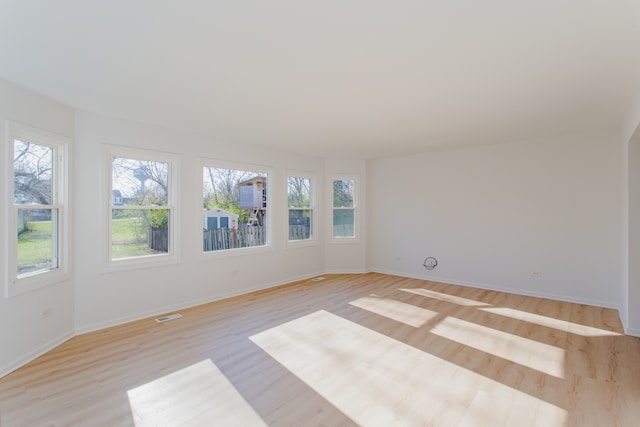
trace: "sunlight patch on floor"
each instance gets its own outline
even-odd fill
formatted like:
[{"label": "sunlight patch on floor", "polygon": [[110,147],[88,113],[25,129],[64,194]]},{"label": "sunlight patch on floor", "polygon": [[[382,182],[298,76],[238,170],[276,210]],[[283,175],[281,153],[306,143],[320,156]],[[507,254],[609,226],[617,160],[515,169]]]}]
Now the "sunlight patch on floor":
[{"label": "sunlight patch on floor", "polygon": [[[567,415],[564,409],[386,336],[326,311],[318,311],[249,337],[252,341],[356,423],[364,426],[467,425],[501,425],[518,414],[511,414],[514,402],[525,401],[539,409],[538,416],[547,425],[563,425]],[[483,396],[490,396],[491,405]]]},{"label": "sunlight patch on floor", "polygon": [[589,326],[528,312],[506,307],[491,307],[487,308],[478,308],[481,310],[521,320],[543,326],[569,332],[587,337],[612,336],[621,336],[623,334],[608,330]]},{"label": "sunlight patch on floor", "polygon": [[438,317],[439,313],[426,309],[391,299],[378,296],[374,294],[366,297],[363,297],[349,303],[351,305],[374,313],[399,322],[418,328],[422,326],[431,320]]},{"label": "sunlight patch on floor", "polygon": [[128,391],[128,398],[136,427],[189,425],[190,426],[263,426],[267,425],[210,359],[207,359]]},{"label": "sunlight patch on floor", "polygon": [[476,307],[487,307],[491,305],[485,303],[452,295],[441,293],[436,291],[419,288],[404,288],[399,290],[406,292],[428,297],[455,304],[463,306]]},{"label": "sunlight patch on floor", "polygon": [[448,317],[436,325],[430,332],[437,335],[473,348],[502,358],[552,376],[564,379],[565,350],[551,345],[470,322],[452,317]]}]

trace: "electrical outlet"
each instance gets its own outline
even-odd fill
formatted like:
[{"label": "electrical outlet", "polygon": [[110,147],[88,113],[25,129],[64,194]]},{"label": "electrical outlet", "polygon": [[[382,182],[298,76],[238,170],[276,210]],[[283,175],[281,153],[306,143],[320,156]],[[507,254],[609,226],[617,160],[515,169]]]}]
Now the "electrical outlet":
[{"label": "electrical outlet", "polygon": [[542,273],[538,271],[534,271],[531,273],[531,277],[536,278],[538,278],[542,276]]},{"label": "electrical outlet", "polygon": [[52,308],[49,308],[42,311],[42,319],[50,318],[53,312]]}]

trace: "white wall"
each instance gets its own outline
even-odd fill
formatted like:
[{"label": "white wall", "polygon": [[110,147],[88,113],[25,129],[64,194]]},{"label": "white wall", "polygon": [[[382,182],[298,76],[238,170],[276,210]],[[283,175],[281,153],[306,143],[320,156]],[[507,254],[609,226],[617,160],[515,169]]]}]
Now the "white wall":
[{"label": "white wall", "polygon": [[640,124],[640,90],[634,98],[634,99],[624,120],[622,127],[622,136],[624,141],[630,141],[636,132],[638,127]]},{"label": "white wall", "polygon": [[626,306],[626,316],[627,332],[640,337],[640,262],[637,261],[640,259],[640,129],[629,142],[628,161],[629,167],[628,186],[629,190],[628,209],[629,230],[628,239],[628,284]]},{"label": "white wall", "polygon": [[[7,298],[0,296],[0,377],[43,353],[72,336],[74,325],[73,321],[74,297],[72,281],[65,281],[36,291]],[[2,169],[0,180],[0,197],[2,208],[0,212],[0,224],[3,238],[0,247],[0,259],[4,271],[7,247],[10,236],[5,235],[5,228],[7,211],[5,201],[10,199],[5,173],[6,158],[7,136],[5,131],[6,119],[67,137],[73,138],[74,122],[73,110],[60,104],[4,81],[0,79],[0,121],[3,130],[1,136],[0,162]],[[1,274],[2,287],[6,286],[6,274]],[[45,311],[52,315],[42,318]]]},{"label": "white wall", "polygon": [[[329,159],[325,161],[326,186],[327,190],[324,197],[326,214],[326,224],[325,273],[364,273],[368,271],[367,258],[367,223],[368,219],[367,198],[367,161],[360,159],[345,159]],[[357,216],[356,221],[356,239],[331,239],[332,229],[332,179],[341,176],[353,177],[357,178],[356,199]]]},{"label": "white wall", "polygon": [[[73,201],[73,280],[0,301],[0,377],[74,334],[327,272],[362,272],[370,270],[615,307],[627,304],[629,332],[640,333],[640,271],[630,260],[628,296],[620,260],[625,257],[621,235],[624,228],[624,175],[619,161],[629,155],[629,194],[640,194],[640,134],[637,130],[627,153],[614,134],[570,137],[422,154],[416,156],[365,161],[358,159],[322,159],[240,146],[197,135],[124,121],[85,112],[74,113],[72,109],[0,80],[0,117],[73,138]],[[180,194],[181,262],[156,268],[105,273],[102,258],[105,235],[103,200],[105,196],[104,143],[176,153],[181,159]],[[281,207],[272,211],[273,249],[255,256],[239,256],[203,260],[198,257],[201,236],[196,225],[201,224],[200,161],[201,157],[262,165],[272,169],[271,202]],[[286,243],[285,176],[287,170],[306,171],[318,177],[316,216],[317,244],[292,247]],[[354,243],[334,243],[329,240],[330,222],[331,191],[322,191],[333,175],[357,175],[359,179],[360,239]],[[629,220],[629,260],[640,257],[640,223]],[[628,217],[640,218],[640,197],[629,196]],[[436,256],[441,264],[430,273],[421,266],[425,256]],[[7,183],[3,173],[0,177],[0,197],[6,201]],[[6,137],[3,132],[0,160],[4,164]],[[6,237],[2,238],[0,259],[6,259]],[[0,224],[6,223],[6,209],[0,209]],[[53,315],[43,320],[44,310]]]},{"label": "white wall", "polygon": [[[285,176],[287,170],[309,171],[322,178],[324,159],[284,153],[219,142],[207,137],[113,119],[86,112],[78,112],[76,118],[76,138],[75,175],[77,179],[75,198],[75,237],[76,325],[79,333],[192,305],[316,275],[324,271],[324,248],[321,240],[315,245],[291,248],[287,245]],[[180,155],[180,222],[179,226],[181,258],[180,263],[155,268],[116,272],[104,272],[102,257],[105,233],[104,215],[101,211],[105,195],[104,144],[119,145],[136,148],[157,150]],[[272,209],[269,213],[272,221],[272,250],[253,256],[235,256],[203,260],[198,257],[202,247],[202,198],[200,186],[202,173],[200,161],[202,157],[264,166],[273,170],[269,185]],[[321,222],[316,230],[321,236],[324,231]]]},{"label": "white wall", "polygon": [[[372,270],[378,271],[592,304],[619,308],[624,294],[621,269],[623,221],[623,178],[621,170],[622,146],[619,134],[556,138],[545,140],[429,153],[408,157],[372,160],[370,170],[370,248]],[[428,271],[421,265],[426,256],[435,256],[440,263],[436,269]]]},{"label": "white wall", "polygon": [[640,336],[640,212],[640,94],[638,94],[626,120],[624,130],[624,141],[628,142],[626,155],[628,180],[627,185],[627,218],[628,233],[626,259],[625,258],[627,292],[623,316],[629,334]]}]

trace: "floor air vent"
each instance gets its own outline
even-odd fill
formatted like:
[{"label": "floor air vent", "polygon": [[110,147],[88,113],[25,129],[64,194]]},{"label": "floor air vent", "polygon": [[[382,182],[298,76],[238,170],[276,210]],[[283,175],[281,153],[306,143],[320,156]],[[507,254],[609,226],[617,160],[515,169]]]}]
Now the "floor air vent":
[{"label": "floor air vent", "polygon": [[183,316],[180,314],[173,314],[169,315],[157,318],[154,320],[158,323],[162,323],[175,319],[180,318]]}]

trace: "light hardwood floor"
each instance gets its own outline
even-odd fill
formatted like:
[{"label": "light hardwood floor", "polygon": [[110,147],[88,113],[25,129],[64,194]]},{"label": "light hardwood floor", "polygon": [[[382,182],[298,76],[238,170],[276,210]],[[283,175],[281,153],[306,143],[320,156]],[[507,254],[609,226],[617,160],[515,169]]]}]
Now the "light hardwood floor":
[{"label": "light hardwood floor", "polygon": [[159,325],[151,318],[76,337],[0,380],[0,423],[1,427],[62,426],[348,426],[357,425],[370,426],[635,426],[640,424],[640,338],[624,336],[617,313],[613,310],[379,274],[329,276],[319,283],[311,280],[180,311],[184,317]]}]

